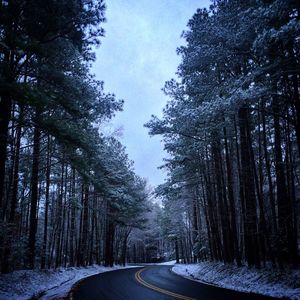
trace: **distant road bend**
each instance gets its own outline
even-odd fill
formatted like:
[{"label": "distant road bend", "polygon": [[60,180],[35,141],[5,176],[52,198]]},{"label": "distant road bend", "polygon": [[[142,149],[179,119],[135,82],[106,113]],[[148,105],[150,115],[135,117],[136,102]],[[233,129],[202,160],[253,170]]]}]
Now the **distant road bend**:
[{"label": "distant road bend", "polygon": [[72,291],[69,296],[69,299],[80,300],[158,300],[169,300],[173,299],[192,300],[239,300],[269,300],[274,298],[253,294],[241,293],[204,284],[186,279],[171,272],[170,266],[157,265],[119,270],[103,273],[89,277],[81,281]]}]

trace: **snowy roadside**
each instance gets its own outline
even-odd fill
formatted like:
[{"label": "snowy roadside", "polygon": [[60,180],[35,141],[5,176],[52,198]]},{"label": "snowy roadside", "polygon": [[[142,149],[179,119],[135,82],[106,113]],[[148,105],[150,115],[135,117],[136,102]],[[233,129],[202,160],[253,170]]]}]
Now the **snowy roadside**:
[{"label": "snowy roadside", "polygon": [[167,261],[159,263],[141,263],[142,266],[146,266],[150,265],[148,266],[161,265],[166,265],[171,266],[176,264],[176,260],[171,260],[173,261]]},{"label": "snowy roadside", "polygon": [[85,267],[78,267],[62,268],[54,270],[23,270],[17,271],[7,274],[0,274],[0,300],[16,300],[39,299],[54,299],[66,296],[69,291],[74,284],[81,279],[96,274],[119,269],[138,267],[136,266],[130,266],[122,267],[124,266],[105,267],[96,265]]},{"label": "snowy roadside", "polygon": [[169,261],[161,263],[157,263],[157,265],[170,265],[168,266],[175,265],[176,264],[176,260],[171,260],[173,261]]},{"label": "snowy roadside", "polygon": [[173,272],[184,277],[198,281],[215,285],[221,287],[246,292],[258,293],[280,298],[285,297],[300,300],[300,270],[284,271],[250,269],[246,267],[238,267],[231,265],[225,265],[221,263],[213,262],[202,262],[197,264],[176,264],[172,269]]}]

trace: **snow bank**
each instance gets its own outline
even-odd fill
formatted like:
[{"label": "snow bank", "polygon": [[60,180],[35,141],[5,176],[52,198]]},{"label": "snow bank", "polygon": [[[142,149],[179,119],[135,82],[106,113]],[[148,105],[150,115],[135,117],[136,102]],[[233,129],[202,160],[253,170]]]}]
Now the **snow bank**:
[{"label": "snow bank", "polygon": [[176,264],[176,260],[171,260],[173,261],[169,261],[161,263],[157,263],[157,265],[175,265]]},{"label": "snow bank", "polygon": [[73,285],[82,278],[96,274],[119,269],[135,267],[137,266],[129,266],[125,267],[119,266],[109,267],[105,267],[97,265],[92,265],[94,266],[82,267],[62,268],[54,270],[25,270],[17,271],[7,274],[0,275],[0,300],[26,300],[36,296],[32,299],[53,299],[66,296]]},{"label": "snow bank", "polygon": [[222,287],[239,291],[258,293],[275,297],[287,297],[291,299],[300,299],[300,270],[286,271],[279,271],[268,269],[261,270],[255,269],[250,269],[246,267],[238,267],[231,265],[225,265],[221,263],[213,262],[202,262],[198,264],[176,264],[172,269],[172,271],[187,278],[206,283],[208,283]]},{"label": "snow bank", "polygon": [[171,260],[173,261],[168,261],[157,263],[151,262],[153,263],[140,263],[141,266],[146,266],[150,265],[148,266],[161,265],[165,265],[172,266],[176,264],[176,260]]}]

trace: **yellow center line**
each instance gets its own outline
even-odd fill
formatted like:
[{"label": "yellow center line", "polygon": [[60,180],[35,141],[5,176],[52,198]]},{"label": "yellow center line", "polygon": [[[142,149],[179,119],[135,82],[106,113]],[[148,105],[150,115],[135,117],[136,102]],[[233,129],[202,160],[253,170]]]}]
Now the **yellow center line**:
[{"label": "yellow center line", "polygon": [[160,288],[148,283],[141,278],[141,273],[146,269],[144,268],[135,273],[135,278],[139,283],[148,288],[161,293],[164,294],[171,296],[178,299],[187,300],[197,300],[193,298],[192,298],[182,295],[176,293]]}]

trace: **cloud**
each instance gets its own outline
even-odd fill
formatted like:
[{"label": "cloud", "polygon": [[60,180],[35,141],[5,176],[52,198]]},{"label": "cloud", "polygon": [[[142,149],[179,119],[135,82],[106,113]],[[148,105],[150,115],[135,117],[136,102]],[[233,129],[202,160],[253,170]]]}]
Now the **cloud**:
[{"label": "cloud", "polygon": [[167,99],[161,90],[166,80],[173,78],[181,58],[176,55],[176,48],[184,43],[180,36],[187,23],[198,7],[208,6],[209,1],[177,0],[138,0],[109,0],[107,4],[107,23],[103,25],[106,31],[106,36],[97,52],[97,58],[93,70],[98,78],[105,81],[105,90],[114,93],[125,101],[124,111],[118,114],[112,122],[115,127],[124,126],[122,142],[127,148],[130,159],[134,160],[136,172],[141,176],[148,178],[151,185],[156,185],[163,182],[165,175],[162,171],[157,169],[166,155],[163,151],[163,146],[159,137],[149,138],[147,131],[142,125],[150,119],[151,113],[160,116]]}]

